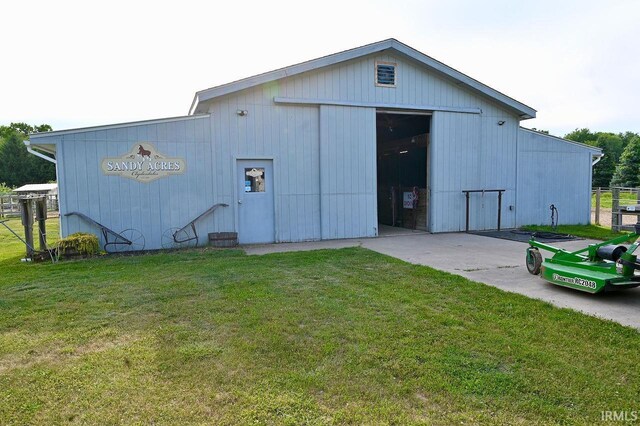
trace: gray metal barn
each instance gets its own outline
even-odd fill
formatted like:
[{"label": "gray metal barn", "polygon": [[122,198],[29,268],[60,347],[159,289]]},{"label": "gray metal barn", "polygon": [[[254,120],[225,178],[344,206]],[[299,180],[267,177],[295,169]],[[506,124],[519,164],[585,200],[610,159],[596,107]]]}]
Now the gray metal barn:
[{"label": "gray metal barn", "polygon": [[[161,248],[165,238],[217,204],[224,204],[193,223],[200,242],[205,243],[208,233],[237,232],[241,243],[297,241],[377,236],[383,226],[400,226],[436,232],[460,231],[466,229],[465,190],[502,190],[500,224],[504,228],[549,222],[549,204],[558,206],[563,223],[589,223],[592,164],[601,156],[601,150],[522,128],[520,121],[535,117],[535,110],[395,40],[390,39],[197,92],[188,116],[31,135],[31,150],[56,155],[63,236],[78,231],[101,233],[83,215],[116,231],[133,227],[145,236],[147,249]],[[469,227],[475,230],[496,229],[498,217],[498,192],[469,193]]]}]

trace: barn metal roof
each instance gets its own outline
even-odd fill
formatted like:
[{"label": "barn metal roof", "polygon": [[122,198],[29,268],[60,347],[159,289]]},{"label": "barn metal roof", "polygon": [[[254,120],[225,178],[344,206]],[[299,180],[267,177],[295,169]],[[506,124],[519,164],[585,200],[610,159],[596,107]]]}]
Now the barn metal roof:
[{"label": "barn metal roof", "polygon": [[165,123],[179,121],[191,120],[209,117],[209,114],[196,114],[198,115],[193,115],[174,117],[169,117],[137,121],[85,127],[43,132],[35,133],[30,133],[29,137],[32,142],[35,139],[45,139],[54,136],[94,131],[99,131],[112,129]]},{"label": "barn metal roof", "polygon": [[429,70],[454,80],[460,85],[494,100],[517,113],[521,119],[535,118],[536,110],[480,82],[440,62],[397,40],[392,38],[308,61],[243,79],[226,84],[206,89],[196,92],[189,113],[193,114],[198,112],[198,106],[203,102],[235,92],[280,79],[372,54],[385,51],[392,50],[411,58],[425,66]]},{"label": "barn metal roof", "polygon": [[602,148],[571,140],[556,136],[533,129],[531,129],[520,126],[519,130],[539,135],[559,141],[577,146],[593,152],[596,155],[602,155]]}]

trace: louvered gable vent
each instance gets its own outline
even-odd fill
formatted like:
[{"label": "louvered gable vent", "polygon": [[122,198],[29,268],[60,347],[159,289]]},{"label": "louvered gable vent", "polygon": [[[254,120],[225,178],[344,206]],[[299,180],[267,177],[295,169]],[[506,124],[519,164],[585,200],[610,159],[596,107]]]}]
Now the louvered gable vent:
[{"label": "louvered gable vent", "polygon": [[396,85],[396,64],[383,62],[377,62],[376,65],[376,84],[380,86],[384,86],[393,87]]}]

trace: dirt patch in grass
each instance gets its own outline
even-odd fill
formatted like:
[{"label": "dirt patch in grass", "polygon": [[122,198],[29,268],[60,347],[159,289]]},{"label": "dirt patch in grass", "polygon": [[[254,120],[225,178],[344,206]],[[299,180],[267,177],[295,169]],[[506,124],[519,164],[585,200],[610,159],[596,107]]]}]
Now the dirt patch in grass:
[{"label": "dirt patch in grass", "polygon": [[[612,218],[612,209],[600,208],[600,214],[599,218],[600,226],[607,228],[611,228]],[[623,215],[623,225],[634,225],[637,221],[636,216],[632,215]],[[591,223],[595,223],[596,218],[594,209],[592,209],[591,214]]]},{"label": "dirt patch in grass", "polygon": [[45,364],[50,365],[71,362],[78,358],[90,354],[107,351],[120,348],[127,346],[141,338],[133,335],[124,335],[109,339],[95,340],[78,346],[66,344],[57,341],[55,345],[42,348],[32,349],[22,353],[13,353],[9,355],[0,357],[0,374],[6,374],[16,369],[27,369],[32,368],[37,365]]}]

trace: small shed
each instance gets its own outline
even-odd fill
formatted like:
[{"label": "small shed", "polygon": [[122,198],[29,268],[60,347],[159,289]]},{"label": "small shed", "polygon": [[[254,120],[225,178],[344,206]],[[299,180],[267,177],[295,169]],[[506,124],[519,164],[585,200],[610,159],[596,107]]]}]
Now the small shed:
[{"label": "small shed", "polygon": [[19,196],[42,195],[46,195],[46,206],[48,211],[58,211],[59,207],[58,198],[58,187],[57,183],[48,183],[44,184],[27,184],[11,191]]},{"label": "small shed", "polygon": [[393,227],[415,228],[434,233],[492,229],[549,223],[549,204],[557,206],[564,223],[589,223],[592,164],[603,154],[599,149],[522,128],[522,121],[536,117],[536,110],[392,38],[197,92],[187,116],[42,133],[31,135],[30,150],[57,162],[62,236],[79,231],[99,233],[91,221],[83,220],[81,214],[114,230],[134,228],[146,237],[146,249],[164,248],[163,239],[190,224],[202,244],[210,233],[237,233],[240,243],[290,242],[327,239],[374,237]]},{"label": "small shed", "polygon": [[41,194],[50,195],[48,194],[57,195],[58,193],[58,187],[57,183],[47,183],[45,184],[27,184],[13,190],[13,192],[21,195],[32,194]]}]

